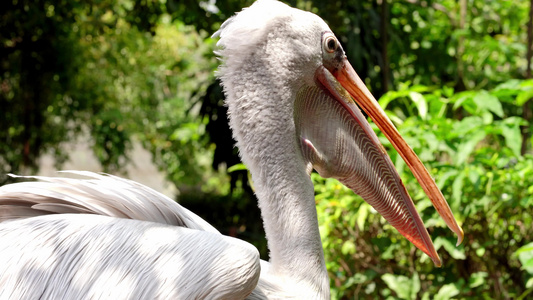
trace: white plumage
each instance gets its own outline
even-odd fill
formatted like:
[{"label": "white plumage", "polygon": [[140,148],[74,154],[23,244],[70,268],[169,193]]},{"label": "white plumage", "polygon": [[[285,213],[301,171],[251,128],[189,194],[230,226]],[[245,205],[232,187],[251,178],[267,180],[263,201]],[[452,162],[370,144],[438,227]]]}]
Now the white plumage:
[{"label": "white plumage", "polygon": [[[100,175],[88,172],[72,172],[91,177],[86,179],[51,178],[37,177],[46,182],[28,182],[4,186],[0,190],[0,217],[9,217],[10,221],[4,221],[0,227],[0,299],[33,299],[41,297],[45,299],[155,299],[242,298],[254,288],[259,276],[259,256],[256,249],[243,241],[221,235],[209,224],[167,197],[137,183],[116,177]],[[202,282],[203,290],[191,283]],[[219,275],[227,272],[233,273],[232,277]],[[26,218],[30,215],[43,215],[38,217]],[[17,216],[26,217],[17,221]],[[49,214],[54,212],[71,214]]]},{"label": "white plumage", "polygon": [[[218,74],[224,85],[232,130],[243,161],[250,170],[264,221],[271,258],[270,262],[260,261],[257,249],[245,242],[222,235],[209,224],[170,199],[140,184],[116,177],[74,171],[86,179],[37,178],[40,182],[19,183],[0,187],[0,299],[244,299],[329,299],[329,283],[317,222],[313,187],[309,174],[314,167],[321,175],[336,178],[358,192],[403,234],[439,264],[440,262],[425,228],[387,155],[349,94],[365,105],[378,107],[347,61],[341,46],[322,19],[313,14],[295,9],[274,0],[261,0],[225,22],[216,34],[220,37],[218,54],[223,62]],[[444,220],[450,223],[451,211],[437,202],[438,210],[446,213]],[[383,131],[393,135],[392,140],[400,139],[389,126]]]}]

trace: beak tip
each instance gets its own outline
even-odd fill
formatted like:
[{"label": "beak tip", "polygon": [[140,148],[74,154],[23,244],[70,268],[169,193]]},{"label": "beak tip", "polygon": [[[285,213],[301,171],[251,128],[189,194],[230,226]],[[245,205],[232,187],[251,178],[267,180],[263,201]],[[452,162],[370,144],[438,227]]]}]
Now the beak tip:
[{"label": "beak tip", "polygon": [[442,267],[442,263],[439,256],[437,254],[436,258],[432,258],[432,259],[434,263],[435,267],[439,268]]},{"label": "beak tip", "polygon": [[456,247],[460,245],[463,242],[464,238],[464,232],[461,227],[458,227],[459,230],[458,230],[457,234],[458,238],[457,242]]}]

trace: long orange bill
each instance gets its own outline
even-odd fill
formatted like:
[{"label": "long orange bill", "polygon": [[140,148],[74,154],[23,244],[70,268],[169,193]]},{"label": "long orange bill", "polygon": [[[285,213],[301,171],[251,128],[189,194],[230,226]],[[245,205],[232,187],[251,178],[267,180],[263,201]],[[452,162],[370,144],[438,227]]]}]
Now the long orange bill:
[{"label": "long orange bill", "polygon": [[348,92],[325,67],[319,67],[316,72],[316,77],[321,84],[329,93],[312,92],[302,96],[297,97],[295,108],[297,129],[302,140],[302,153],[312,164],[314,169],[323,177],[333,177],[359,195],[390,223],[400,233],[431,258],[436,266],[440,266],[441,262],[430,237],[417,211],[390,158],[364,116]]},{"label": "long orange bill", "polygon": [[433,204],[435,208],[448,226],[458,237],[457,246],[461,243],[464,237],[463,229],[457,223],[449,206],[428,171],[415,153],[402,137],[396,128],[365,85],[361,80],[351,65],[345,57],[344,60],[344,67],[333,74],[341,85],[354,98],[357,103],[372,119],[392,144],[404,160]]}]

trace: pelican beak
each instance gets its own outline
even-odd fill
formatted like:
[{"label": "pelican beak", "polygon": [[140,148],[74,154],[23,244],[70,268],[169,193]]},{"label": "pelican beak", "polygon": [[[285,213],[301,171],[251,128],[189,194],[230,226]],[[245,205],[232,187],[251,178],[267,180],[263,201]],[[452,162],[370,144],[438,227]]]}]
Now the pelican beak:
[{"label": "pelican beak", "polygon": [[[435,208],[451,230],[458,235],[458,246],[463,238],[463,231],[458,225],[445,199],[427,170],[414,152],[402,137],[375,99],[356,73],[345,57],[342,67],[331,72],[322,66],[316,71],[316,79],[343,108],[347,118],[355,120],[354,125],[343,125],[349,134],[361,131],[365,133],[363,139],[370,142],[360,142],[353,148],[358,150],[343,149],[344,153],[351,151],[356,154],[344,154],[343,163],[336,163],[337,166],[347,164],[354,165],[364,163],[365,167],[351,167],[352,174],[347,174],[343,171],[334,177],[363,197],[370,204],[403,235],[431,258],[436,266],[440,266],[441,262],[427,231],[413,203],[389,157],[355,102],[368,114],[388,139],[405,161],[432,202]],[[310,141],[306,140],[307,148],[312,148],[313,153],[321,153]],[[315,158],[313,164],[320,174],[328,172],[316,167],[320,159]],[[356,139],[360,140],[363,134],[357,134]],[[363,186],[375,185],[369,190]],[[349,156],[359,157],[357,162]],[[345,166],[335,170],[341,169],[346,170]],[[365,173],[374,173],[369,175]]]}]

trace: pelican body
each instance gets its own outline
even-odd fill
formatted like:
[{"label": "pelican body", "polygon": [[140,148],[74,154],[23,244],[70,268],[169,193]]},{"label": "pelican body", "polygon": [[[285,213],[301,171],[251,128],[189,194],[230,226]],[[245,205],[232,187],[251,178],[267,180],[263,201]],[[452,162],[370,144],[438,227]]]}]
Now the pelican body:
[{"label": "pelican body", "polygon": [[435,183],[416,155],[406,143],[351,67],[340,44],[326,23],[314,14],[292,8],[275,0],[260,0],[225,22],[215,36],[219,37],[217,54],[223,62],[217,74],[223,83],[231,128],[243,161],[250,170],[263,220],[270,253],[270,262],[261,261],[256,248],[246,242],[222,235],[205,221],[165,196],[137,183],[117,177],[87,172],[73,172],[84,179],[35,177],[38,181],[12,184],[0,187],[0,299],[329,299],[329,280],[319,233],[313,185],[309,175],[314,168],[321,176],[335,178],[361,196],[401,233],[440,266],[440,261],[427,232],[389,157],[358,107],[362,107],[375,122],[406,161],[448,226],[462,238],[462,232]]}]

